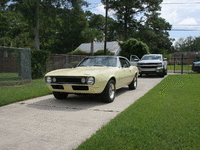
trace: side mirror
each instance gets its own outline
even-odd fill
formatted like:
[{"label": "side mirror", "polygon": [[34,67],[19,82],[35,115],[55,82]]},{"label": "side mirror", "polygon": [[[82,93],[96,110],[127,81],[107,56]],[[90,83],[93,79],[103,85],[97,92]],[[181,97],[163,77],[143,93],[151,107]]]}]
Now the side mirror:
[{"label": "side mirror", "polygon": [[134,61],[139,61],[139,59],[134,59]]}]

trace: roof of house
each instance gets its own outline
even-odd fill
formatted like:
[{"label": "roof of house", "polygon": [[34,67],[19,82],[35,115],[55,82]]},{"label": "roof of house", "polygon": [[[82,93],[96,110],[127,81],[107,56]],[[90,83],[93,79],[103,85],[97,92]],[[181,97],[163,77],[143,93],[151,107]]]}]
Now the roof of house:
[{"label": "roof of house", "polygon": [[[112,53],[115,53],[113,54],[118,55],[120,50],[121,50],[119,45],[117,41],[113,41],[111,42],[107,42],[106,48]],[[82,43],[78,48],[77,46],[76,50],[79,49],[88,53],[92,52],[91,51],[91,43]],[[104,42],[94,42],[94,52],[95,52],[99,50],[104,50]]]}]

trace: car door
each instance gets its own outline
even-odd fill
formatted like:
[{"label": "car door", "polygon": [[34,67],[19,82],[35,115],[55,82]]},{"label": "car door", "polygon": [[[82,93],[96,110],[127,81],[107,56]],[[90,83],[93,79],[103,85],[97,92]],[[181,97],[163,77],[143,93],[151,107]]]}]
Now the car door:
[{"label": "car door", "polygon": [[130,64],[133,66],[137,66],[137,63],[140,59],[135,55],[131,55],[130,58]]},{"label": "car door", "polygon": [[121,67],[122,77],[122,81],[123,85],[127,85],[126,84],[131,82],[133,79],[132,73],[133,74],[130,63],[124,58],[120,58]]}]

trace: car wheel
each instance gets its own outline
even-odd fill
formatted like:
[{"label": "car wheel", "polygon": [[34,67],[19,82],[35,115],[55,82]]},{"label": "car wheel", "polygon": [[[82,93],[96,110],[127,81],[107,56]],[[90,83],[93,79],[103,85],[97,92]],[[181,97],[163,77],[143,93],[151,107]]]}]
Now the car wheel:
[{"label": "car wheel", "polygon": [[54,97],[57,99],[63,99],[67,98],[68,94],[69,93],[57,92],[53,92]]},{"label": "car wheel", "polygon": [[109,103],[114,101],[116,92],[115,83],[115,81],[114,80],[110,80],[107,84],[102,94],[101,94],[103,101],[104,101]]},{"label": "car wheel", "polygon": [[142,73],[141,74],[140,72],[139,77],[142,77]]},{"label": "car wheel", "polygon": [[137,87],[137,76],[136,74],[132,82],[128,85],[130,90],[135,90]]}]

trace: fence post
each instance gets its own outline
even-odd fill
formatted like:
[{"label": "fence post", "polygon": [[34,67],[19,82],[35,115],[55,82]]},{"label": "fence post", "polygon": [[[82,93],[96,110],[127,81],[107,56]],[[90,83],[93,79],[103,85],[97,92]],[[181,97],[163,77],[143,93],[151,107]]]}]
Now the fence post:
[{"label": "fence post", "polygon": [[181,74],[183,74],[183,55],[182,53],[181,63],[182,61],[181,66]]},{"label": "fence post", "polygon": [[175,72],[175,54],[174,56],[174,74]]}]

